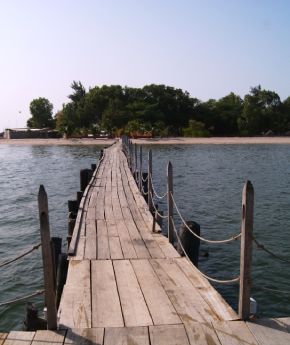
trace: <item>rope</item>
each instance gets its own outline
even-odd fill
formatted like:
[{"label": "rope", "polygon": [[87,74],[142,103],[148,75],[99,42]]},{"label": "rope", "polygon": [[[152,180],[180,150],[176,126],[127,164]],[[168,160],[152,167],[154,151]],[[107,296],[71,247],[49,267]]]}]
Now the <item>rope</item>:
[{"label": "rope", "polygon": [[143,175],[143,173],[142,176],[142,180],[144,183],[148,181],[148,174],[144,180]]},{"label": "rope", "polygon": [[[210,281],[217,283],[224,284],[230,284],[238,282],[240,279],[240,277],[239,276],[235,278],[226,280],[222,280],[213,278],[208,276],[202,272],[195,266],[194,266],[199,272],[202,276]],[[192,262],[188,256],[182,244],[175,226],[173,219],[171,217],[171,219],[175,233],[182,250],[189,261],[193,266]]]},{"label": "rope", "polygon": [[17,298],[16,299],[5,302],[0,303],[0,307],[11,304],[28,299],[32,297],[38,296],[39,295],[44,294],[45,290],[39,290],[33,293],[32,294]]},{"label": "rope", "polygon": [[176,210],[182,222],[187,229],[189,231],[197,238],[207,243],[213,243],[217,244],[222,243],[227,243],[238,239],[241,235],[241,233],[238,234],[231,237],[227,239],[221,240],[210,240],[200,236],[193,232],[187,224],[183,217],[182,216],[179,210],[173,197],[172,193],[171,192],[171,197]]},{"label": "rope", "polygon": [[0,263],[0,268],[1,268],[20,259],[21,258],[29,254],[33,251],[37,249],[41,246],[41,243],[38,244],[34,246],[29,250],[10,260],[6,261],[2,263]]},{"label": "rope", "polygon": [[153,201],[152,194],[150,191],[150,195],[152,199],[152,205],[154,209],[156,214],[161,218],[163,219],[167,219],[168,217],[167,215],[165,216],[160,213],[156,206],[154,202]]},{"label": "rope", "polygon": [[168,193],[167,191],[164,195],[160,196],[156,191],[154,187],[152,178],[151,174],[149,175],[148,175],[150,179],[152,188],[154,194],[158,199],[162,199],[168,195]]},{"label": "rope", "polygon": [[143,186],[143,184],[141,187],[143,195],[148,195],[148,190],[146,193]]},{"label": "rope", "polygon": [[255,237],[253,235],[252,239],[257,246],[258,248],[263,250],[271,256],[276,259],[286,263],[290,263],[290,260],[288,260],[282,257],[277,255],[271,251],[269,249],[265,248],[265,246],[259,243]]}]

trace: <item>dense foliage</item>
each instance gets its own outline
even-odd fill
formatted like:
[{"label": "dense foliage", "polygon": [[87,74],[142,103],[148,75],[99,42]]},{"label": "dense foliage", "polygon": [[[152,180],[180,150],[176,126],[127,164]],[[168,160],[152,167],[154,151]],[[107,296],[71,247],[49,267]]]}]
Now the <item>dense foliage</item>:
[{"label": "dense foliage", "polygon": [[55,122],[52,116],[53,105],[50,103],[48,99],[39,97],[41,98],[35,99],[30,103],[30,112],[32,116],[27,122],[27,126],[30,128],[52,128],[55,126]]},{"label": "dense foliage", "polygon": [[89,133],[94,135],[103,130],[118,136],[123,133],[133,136],[147,135],[160,136],[224,136],[245,135],[286,134],[290,131],[290,96],[282,103],[277,93],[263,89],[259,86],[251,88],[249,93],[245,95],[244,99],[233,93],[217,100],[213,99],[203,102],[190,96],[188,92],[164,85],[149,85],[139,88],[123,87],[119,85],[104,86],[100,87],[96,86],[86,91],[81,82],[74,81],[71,86],[73,93],[67,97],[71,100],[55,115],[57,129],[68,136],[73,135],[85,135]]}]

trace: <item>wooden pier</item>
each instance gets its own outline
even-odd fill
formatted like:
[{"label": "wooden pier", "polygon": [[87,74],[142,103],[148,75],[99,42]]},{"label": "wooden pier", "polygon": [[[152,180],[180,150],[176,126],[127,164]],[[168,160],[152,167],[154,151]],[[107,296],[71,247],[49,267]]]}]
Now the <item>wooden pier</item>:
[{"label": "wooden pier", "polygon": [[186,257],[181,257],[165,236],[161,235],[159,226],[152,232],[153,217],[144,199],[139,190],[122,149],[120,141],[105,150],[101,161],[84,193],[82,198],[69,248],[69,265],[67,278],[57,315],[58,330],[27,332],[11,332],[7,334],[0,334],[0,345],[58,344],[151,345],[184,345],[269,344],[290,344],[290,318],[260,320],[255,322],[241,321],[236,313]]}]

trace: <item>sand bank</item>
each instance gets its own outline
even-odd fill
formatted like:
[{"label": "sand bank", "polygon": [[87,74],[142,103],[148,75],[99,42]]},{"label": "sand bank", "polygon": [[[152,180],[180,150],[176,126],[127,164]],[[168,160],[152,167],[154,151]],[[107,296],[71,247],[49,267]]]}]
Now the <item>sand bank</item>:
[{"label": "sand bank", "polygon": [[[290,137],[212,137],[210,138],[163,138],[141,139],[134,139],[133,142],[134,143],[145,145],[159,144],[168,145],[182,145],[205,144],[290,144]],[[106,146],[111,144],[116,140],[112,139],[14,139],[8,140],[4,139],[0,139],[0,144],[13,145],[67,145],[74,146],[83,145],[97,145]]]}]

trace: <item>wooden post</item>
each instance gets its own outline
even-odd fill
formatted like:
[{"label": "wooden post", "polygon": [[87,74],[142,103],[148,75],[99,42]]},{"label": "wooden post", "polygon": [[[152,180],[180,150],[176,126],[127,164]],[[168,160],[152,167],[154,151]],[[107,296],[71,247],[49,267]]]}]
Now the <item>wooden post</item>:
[{"label": "wooden post", "polygon": [[249,318],[250,314],[250,292],[252,283],[251,278],[252,245],[253,224],[254,202],[254,191],[252,183],[250,181],[246,181],[243,189],[242,202],[242,213],[241,236],[241,243],[240,266],[240,280],[239,303],[239,315],[240,319],[245,320]]},{"label": "wooden post", "polygon": [[54,276],[55,290],[56,288],[56,280],[57,272],[59,257],[62,251],[62,238],[58,237],[51,237],[51,243],[52,255],[54,266]]},{"label": "wooden post", "polygon": [[79,205],[81,201],[83,194],[83,192],[81,191],[77,191],[77,205],[79,209]]},{"label": "wooden post", "polygon": [[173,203],[172,199],[173,191],[173,170],[171,162],[169,161],[167,169],[167,198],[168,218],[168,237],[169,241],[173,246],[174,242],[174,237],[173,218]]},{"label": "wooden post", "polygon": [[[180,241],[181,242],[177,241],[177,252],[182,256],[186,255],[185,254],[182,249],[184,249],[187,255],[195,266],[198,267],[199,251],[200,243],[200,239],[193,235],[187,228],[183,223],[180,228],[178,233]],[[197,223],[193,221],[186,221],[186,225],[191,229],[191,231],[200,236],[200,225]]]},{"label": "wooden post", "polygon": [[148,203],[149,211],[152,212],[153,210],[153,197],[152,180],[152,150],[150,149],[148,153],[148,178],[147,182],[148,184]]},{"label": "wooden post", "polygon": [[44,275],[45,302],[47,309],[47,327],[49,330],[53,330],[57,329],[57,315],[55,294],[54,285],[54,280],[53,261],[50,240],[49,216],[48,213],[48,204],[47,195],[43,185],[40,185],[38,197],[39,214],[40,222],[40,229],[42,248],[43,269]]},{"label": "wooden post", "polygon": [[82,192],[84,192],[92,177],[92,175],[93,173],[91,169],[83,169],[81,170],[80,171],[80,188]]},{"label": "wooden post", "polygon": [[56,289],[56,301],[57,309],[59,306],[61,297],[66,280],[68,268],[68,265],[67,254],[61,254],[59,260],[58,268],[57,270]]},{"label": "wooden post", "polygon": [[68,200],[68,211],[74,213],[72,214],[77,214],[78,210],[78,201],[76,200]]},{"label": "wooden post", "polygon": [[137,158],[137,145],[135,142],[134,147],[134,158],[135,156],[134,161],[135,178],[136,182],[138,181],[136,180],[137,176],[138,163]]},{"label": "wooden post", "polygon": [[139,157],[139,167],[138,178],[138,182],[140,193],[142,190],[142,167],[143,163],[142,150],[142,146],[140,146]]}]

